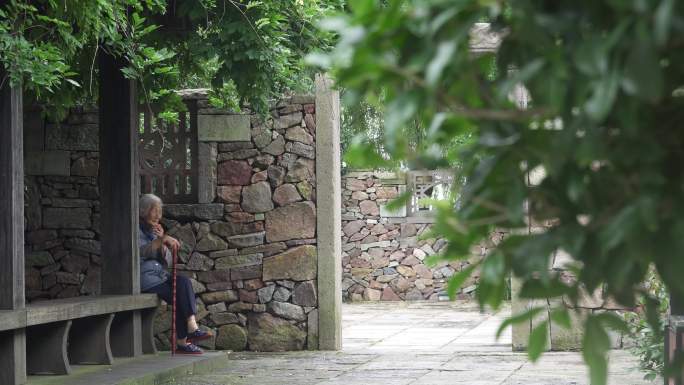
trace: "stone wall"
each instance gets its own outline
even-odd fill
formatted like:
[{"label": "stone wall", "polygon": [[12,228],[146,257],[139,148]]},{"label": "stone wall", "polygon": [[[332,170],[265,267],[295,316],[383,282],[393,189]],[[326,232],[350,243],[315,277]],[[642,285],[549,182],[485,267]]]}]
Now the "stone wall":
[{"label": "stone wall", "polygon": [[[210,126],[200,125],[200,155],[207,166],[203,171],[211,178],[216,178],[214,203],[187,205],[164,205],[165,225],[169,233],[183,242],[179,272],[191,278],[198,297],[199,311],[198,318],[203,326],[214,329],[216,340],[203,343],[205,347],[238,351],[246,349],[261,351],[280,350],[300,350],[307,347],[307,339],[315,340],[316,325],[317,305],[315,162],[315,107],[313,97],[295,97],[280,103],[266,122],[253,114],[244,125],[235,117],[221,120],[222,111],[205,108],[207,102],[200,100],[200,114],[214,117],[205,120]],[[170,323],[170,313],[164,307],[157,322],[158,344],[167,348]],[[217,141],[223,131],[232,138],[250,138],[245,141]],[[220,124],[235,124],[246,132],[229,132]],[[200,195],[207,196],[213,193],[200,191]]]},{"label": "stone wall", "polygon": [[[199,197],[196,204],[165,204],[163,224],[168,233],[182,241],[180,273],[190,277],[198,297],[198,318],[203,328],[213,329],[217,338],[203,344],[209,348],[258,351],[316,349],[318,325],[315,164],[315,99],[311,96],[294,96],[276,103],[267,118],[245,111],[240,114],[208,107],[205,92],[185,92],[183,97],[198,99]],[[26,287],[29,300],[98,294],[100,290],[97,111],[77,109],[61,124],[46,124],[29,111],[25,116],[26,168],[26,242],[27,254]],[[157,345],[168,349],[170,314],[166,305],[162,305],[155,323]]]},{"label": "stone wall", "polygon": [[25,207],[26,297],[28,301],[56,298],[63,298],[100,293],[99,193],[97,177],[99,165],[98,156],[97,111],[80,108],[73,111],[63,124],[46,123],[37,111],[26,110],[24,127],[25,135]]},{"label": "stone wall", "polygon": [[[424,238],[425,233],[431,228],[431,217],[406,217],[406,211],[391,212],[385,208],[386,204],[406,189],[406,178],[403,174],[373,171],[352,171],[343,175],[342,210],[342,263],[343,269],[342,288],[344,301],[387,301],[444,300],[448,299],[445,292],[448,278],[486,254],[487,246],[480,247],[469,260],[442,263],[430,267],[424,263],[426,258],[444,250],[446,243],[444,239]],[[469,298],[475,290],[478,276],[475,272],[456,297],[462,299]]]}]

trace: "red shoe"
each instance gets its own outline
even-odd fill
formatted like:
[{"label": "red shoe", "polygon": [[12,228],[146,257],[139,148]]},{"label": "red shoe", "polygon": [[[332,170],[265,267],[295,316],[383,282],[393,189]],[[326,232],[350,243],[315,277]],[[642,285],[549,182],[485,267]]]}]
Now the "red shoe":
[{"label": "red shoe", "polygon": [[191,343],[187,343],[186,345],[177,345],[176,353],[181,354],[201,355],[203,352],[199,347]]}]

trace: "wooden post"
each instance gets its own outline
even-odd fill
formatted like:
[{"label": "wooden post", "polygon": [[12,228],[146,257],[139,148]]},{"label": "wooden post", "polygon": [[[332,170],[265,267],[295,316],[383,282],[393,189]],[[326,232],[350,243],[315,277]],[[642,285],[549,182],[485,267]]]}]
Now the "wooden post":
[{"label": "wooden post", "polygon": [[[664,347],[666,363],[672,363],[677,354],[683,354],[684,350],[684,299],[676,293],[672,292],[670,296],[670,312],[669,321],[665,329],[665,342]],[[673,377],[663,379],[666,385],[684,385],[684,370],[680,368]]]},{"label": "wooden post", "polygon": [[[121,71],[126,64],[125,59],[111,56],[100,49],[99,64],[99,117],[100,139],[100,160],[101,238],[103,267],[102,276],[102,294],[140,294],[139,269],[139,260],[137,244],[138,218],[138,198],[136,192],[138,125],[136,85],[134,81],[125,79]],[[115,319],[117,334],[117,341],[112,341],[112,353],[116,356],[134,356],[142,354],[140,315],[138,310],[120,320]]]},{"label": "wooden post", "polygon": [[[23,157],[23,112],[21,87],[11,87],[5,71],[0,67],[0,267],[0,310],[16,310],[25,308],[24,285],[24,180]],[[24,329],[0,332],[0,384],[22,384],[26,381],[25,352],[26,343]]]}]

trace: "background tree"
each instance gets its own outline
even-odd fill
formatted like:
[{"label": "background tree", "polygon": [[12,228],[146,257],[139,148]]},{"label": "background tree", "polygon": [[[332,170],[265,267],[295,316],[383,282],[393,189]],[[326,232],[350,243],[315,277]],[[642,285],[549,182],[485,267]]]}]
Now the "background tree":
[{"label": "background tree", "polygon": [[[500,307],[510,273],[524,282],[519,296],[526,298],[566,298],[577,303],[582,291],[603,287],[604,293],[627,307],[645,301],[651,325],[657,327],[657,302],[641,285],[653,265],[671,292],[684,294],[684,257],[684,221],[683,178],[684,146],[682,86],[684,82],[684,3],[672,0],[558,1],[524,0],[492,1],[395,0],[383,5],[371,0],[351,1],[351,13],[327,20],[323,26],[340,34],[334,54],[311,56],[312,62],[331,68],[341,88],[378,101],[382,89],[386,141],[383,148],[395,162],[420,160],[444,167],[462,161],[466,182],[456,211],[453,202],[442,203],[433,230],[450,241],[443,259],[467,258],[471,246],[486,238],[496,227],[510,230],[511,234],[476,267],[481,270],[477,298],[482,306]],[[625,323],[618,317],[606,313],[589,315],[584,322],[583,354],[594,384],[605,384],[607,374],[607,352],[610,346],[607,328],[625,329]],[[475,141],[456,151],[413,151],[400,134],[407,123],[414,121],[427,128],[424,148],[449,147],[456,136],[474,132]],[[504,37],[497,53],[470,54],[470,32],[475,22],[490,21],[492,30]],[[549,271],[550,255],[560,248],[572,256],[575,281],[567,282]],[[520,110],[509,97],[515,86],[523,83],[533,98],[528,110]],[[370,146],[359,145],[348,160],[383,163]],[[546,344],[546,334],[532,331],[528,354],[536,360]],[[570,317],[564,305],[552,308],[551,319],[568,327]],[[529,234],[529,225],[549,221],[555,224],[544,233]],[[545,177],[534,187],[528,185],[528,173],[543,169]],[[470,267],[450,281],[452,291],[472,272]],[[526,321],[542,310],[536,308],[510,321]]]},{"label": "background tree", "polygon": [[270,1],[202,0],[10,0],[0,5],[0,61],[9,74],[2,82],[22,83],[28,100],[35,100],[46,106],[46,112],[58,118],[65,115],[69,106],[95,100],[97,62],[95,58],[100,49],[125,57],[130,64],[124,70],[126,77],[141,81],[141,100],[152,103],[160,103],[170,109],[183,108],[173,90],[185,87],[213,87],[213,101],[237,108],[247,101],[255,109],[266,110],[267,102],[286,93],[310,89],[312,71],[303,65],[303,53],[313,49],[326,49],[332,42],[333,34],[315,30],[314,23],[332,10],[342,9],[343,0],[292,0]]}]

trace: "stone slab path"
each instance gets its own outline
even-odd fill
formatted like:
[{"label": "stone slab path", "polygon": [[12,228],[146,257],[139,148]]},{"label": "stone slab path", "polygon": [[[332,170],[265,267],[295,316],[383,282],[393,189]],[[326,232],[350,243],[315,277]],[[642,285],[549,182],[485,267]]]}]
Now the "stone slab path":
[{"label": "stone slab path", "polygon": [[[498,342],[494,337],[499,324],[505,316],[506,310],[499,314],[481,313],[470,303],[384,303],[343,305],[343,351],[335,352],[252,353],[248,352],[230,354],[230,366],[211,374],[194,376],[172,383],[180,385],[271,385],[280,384],[303,385],[365,385],[369,384],[388,385],[576,385],[588,384],[586,371],[579,353],[548,353],[536,364],[529,363],[524,353],[511,352],[510,344],[511,338],[509,329]],[[627,351],[615,351],[611,353],[610,385],[636,385],[649,384],[635,368],[637,364]]]}]

